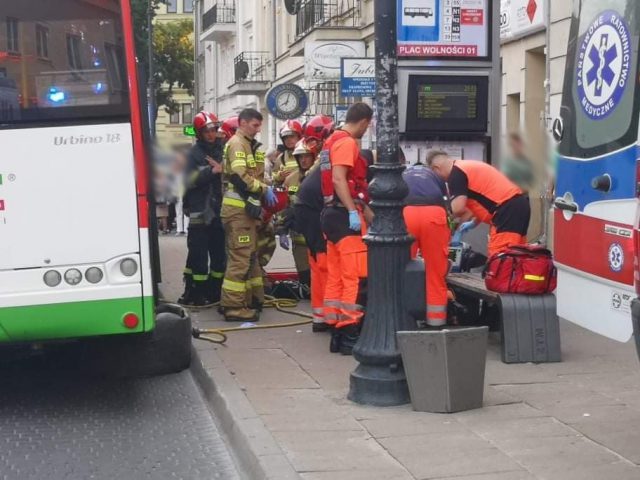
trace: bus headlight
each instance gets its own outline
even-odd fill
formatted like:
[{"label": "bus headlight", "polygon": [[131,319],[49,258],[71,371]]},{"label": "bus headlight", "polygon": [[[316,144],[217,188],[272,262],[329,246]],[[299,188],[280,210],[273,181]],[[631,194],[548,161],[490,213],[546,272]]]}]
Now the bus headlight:
[{"label": "bus headlight", "polygon": [[80,283],[82,279],[82,274],[79,270],[75,269],[70,269],[65,272],[64,277],[65,281],[70,285],[74,286]]},{"label": "bus headlight", "polygon": [[120,270],[123,275],[127,277],[132,277],[138,272],[138,266],[134,259],[129,258],[125,258],[127,259],[122,260],[120,264]]},{"label": "bus headlight", "polygon": [[104,276],[104,275],[101,269],[96,267],[90,267],[85,273],[85,277],[88,282],[93,284],[97,284],[101,282]]},{"label": "bus headlight", "polygon": [[43,278],[46,285],[53,288],[54,287],[58,286],[61,282],[62,281],[62,277],[60,273],[54,270],[50,270],[45,273]]}]

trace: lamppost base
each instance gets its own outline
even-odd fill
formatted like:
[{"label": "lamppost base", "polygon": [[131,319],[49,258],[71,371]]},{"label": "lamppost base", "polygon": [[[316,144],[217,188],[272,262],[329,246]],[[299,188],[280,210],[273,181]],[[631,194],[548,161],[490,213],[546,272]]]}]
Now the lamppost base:
[{"label": "lamppost base", "polygon": [[359,404],[384,407],[408,404],[410,400],[407,382],[404,370],[402,366],[395,368],[382,365],[365,365],[361,364],[350,374],[350,390],[348,395],[348,399]]}]

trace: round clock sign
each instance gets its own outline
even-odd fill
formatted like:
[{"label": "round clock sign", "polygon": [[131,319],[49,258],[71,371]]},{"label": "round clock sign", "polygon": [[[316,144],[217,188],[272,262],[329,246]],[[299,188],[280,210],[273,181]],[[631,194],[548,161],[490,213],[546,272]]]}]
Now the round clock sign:
[{"label": "round clock sign", "polygon": [[273,87],[267,94],[267,106],[271,114],[281,120],[286,120],[298,118],[305,112],[308,106],[308,98],[306,92],[299,86],[295,84],[283,84]]}]

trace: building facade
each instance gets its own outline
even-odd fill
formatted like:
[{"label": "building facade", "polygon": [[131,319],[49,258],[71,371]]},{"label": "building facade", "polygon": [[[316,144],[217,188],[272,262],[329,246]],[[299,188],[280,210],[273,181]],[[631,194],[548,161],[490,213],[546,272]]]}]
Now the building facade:
[{"label": "building facade", "polygon": [[[156,123],[156,137],[158,145],[163,148],[167,149],[192,144],[191,139],[183,134],[183,126],[192,124],[194,113],[194,98],[187,90],[174,87],[173,92],[173,98],[180,105],[179,112],[172,114],[167,113],[163,106],[159,108]],[[156,12],[155,23],[166,23],[176,21],[189,20],[193,20],[194,16],[194,5],[193,0],[167,0],[165,4],[161,4]]]},{"label": "building facade", "polygon": [[336,117],[337,108],[353,100],[339,96],[339,79],[333,75],[321,80],[305,77],[305,46],[313,42],[344,41],[362,42],[364,56],[373,57],[373,0],[306,0],[299,2],[291,12],[287,10],[287,3],[280,0],[196,0],[196,67],[197,83],[196,102],[198,106],[212,111],[222,118],[233,116],[246,107],[256,108],[269,118],[262,135],[263,144],[276,145],[277,133],[281,123],[271,116],[267,116],[266,95],[270,87],[286,83],[295,83],[307,92],[310,106],[303,119],[320,113]]},{"label": "building facade", "polygon": [[559,116],[562,94],[566,56],[573,1],[530,0],[501,0],[501,52],[502,78],[501,112],[503,137],[513,132],[519,132],[525,140],[528,156],[534,163],[538,180],[536,187],[530,194],[533,209],[529,235],[532,239],[540,236],[544,231],[545,219],[543,213],[544,203],[542,198],[549,180],[548,173],[549,153],[551,149],[549,131],[553,119]]}]

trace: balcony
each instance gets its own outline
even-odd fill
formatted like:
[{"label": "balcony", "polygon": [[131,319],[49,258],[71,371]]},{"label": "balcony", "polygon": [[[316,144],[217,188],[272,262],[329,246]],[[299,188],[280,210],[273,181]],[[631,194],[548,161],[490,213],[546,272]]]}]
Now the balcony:
[{"label": "balcony", "polygon": [[340,40],[361,40],[360,24],[361,0],[303,0],[296,16],[296,39],[290,47],[291,55],[304,55],[304,46],[307,41]]},{"label": "balcony", "polygon": [[236,33],[236,14],[235,1],[225,0],[215,4],[211,9],[204,13],[202,20],[202,31],[200,37],[200,41],[214,41],[218,42],[227,40]]},{"label": "balcony", "polygon": [[229,88],[229,93],[239,95],[260,95],[267,91],[271,83],[270,72],[270,65],[269,52],[243,52],[234,59],[234,82]]}]

